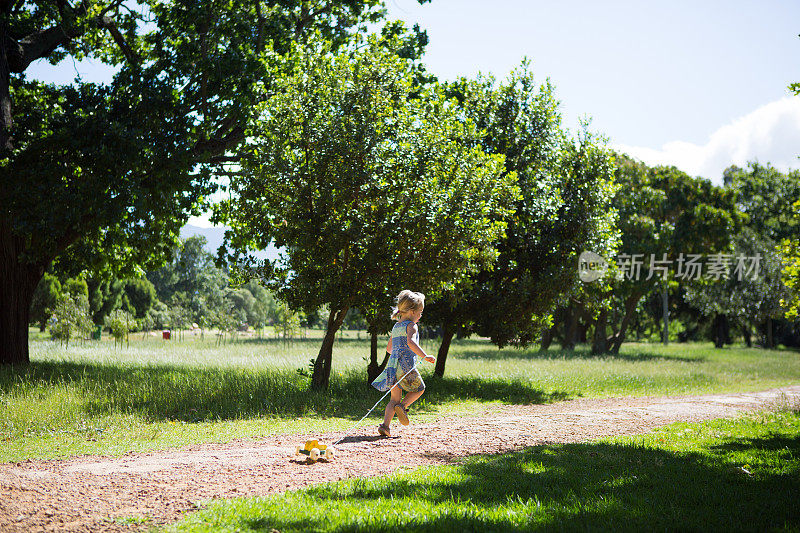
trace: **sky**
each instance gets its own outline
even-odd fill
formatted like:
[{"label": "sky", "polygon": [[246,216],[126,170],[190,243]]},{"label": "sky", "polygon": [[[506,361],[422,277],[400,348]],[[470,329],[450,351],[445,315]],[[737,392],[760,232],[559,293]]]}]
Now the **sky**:
[{"label": "sky", "polygon": [[644,2],[640,0],[564,0],[557,2],[541,0],[438,0],[420,6],[416,0],[387,0],[389,15],[426,30],[430,40],[424,63],[443,80],[489,72],[501,80],[527,56],[538,79],[549,78],[561,103],[565,126],[576,128],[580,117],[592,118],[591,128],[607,136],[610,145],[650,164],[672,164],[690,174],[721,183],[722,171],[731,164],[743,166],[749,161],[768,162],[783,169],[800,168],[800,97],[790,96],[787,85],[800,80],[800,1],[794,0],[709,0]]},{"label": "sky", "polygon": [[[651,164],[672,164],[688,173],[721,183],[722,171],[732,163],[744,167],[749,160],[770,163],[783,170],[800,168],[800,97],[791,96],[786,86],[800,79],[800,3],[796,0],[677,0],[654,2],[635,0],[438,0],[420,6],[416,0],[386,0],[389,18],[419,24],[428,34],[430,40],[424,60],[428,70],[444,81],[481,72],[502,79],[525,58],[531,61],[533,74],[542,81],[549,78],[560,101],[565,125],[574,129],[582,118],[591,118],[591,128],[607,137],[610,146]],[[111,75],[103,66],[65,62],[54,68],[40,62],[32,66],[31,76],[49,81],[70,82],[78,72],[94,78]],[[192,219],[190,223],[207,227],[206,217]]]}]

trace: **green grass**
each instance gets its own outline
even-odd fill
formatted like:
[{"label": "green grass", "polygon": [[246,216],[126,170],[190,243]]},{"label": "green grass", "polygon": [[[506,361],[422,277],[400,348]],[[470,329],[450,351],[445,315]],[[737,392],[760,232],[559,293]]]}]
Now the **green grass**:
[{"label": "green grass", "polygon": [[[0,368],[0,461],[64,457],[83,454],[118,454],[204,442],[223,442],[278,433],[346,431],[380,398],[380,393],[366,386],[364,369],[370,346],[363,333],[349,332],[336,342],[331,387],[327,393],[308,393],[309,378],[297,372],[306,369],[319,348],[321,332],[315,331],[310,339],[286,345],[277,340],[243,339],[236,343],[216,346],[213,340],[187,336],[183,343],[135,336],[128,347],[115,349],[111,340],[73,344],[68,349],[34,335],[31,344],[31,365],[26,368]],[[800,355],[797,351],[730,348],[718,350],[707,344],[671,345],[625,344],[617,357],[596,357],[581,349],[574,352],[498,349],[484,340],[470,339],[453,342],[444,380],[432,378],[430,364],[422,368],[429,389],[413,409],[415,418],[422,421],[450,412],[475,411],[496,403],[543,403],[578,397],[681,394],[758,390],[800,382]],[[433,341],[423,341],[424,348],[435,353],[438,346]]]},{"label": "green grass", "polygon": [[800,531],[800,413],[790,410],[734,420],[721,420],[698,424],[675,424],[646,435],[566,445],[541,446],[506,455],[474,457],[456,466],[428,467],[380,478],[348,480],[270,497],[216,501],[170,527],[168,531],[338,531],[575,531]]}]

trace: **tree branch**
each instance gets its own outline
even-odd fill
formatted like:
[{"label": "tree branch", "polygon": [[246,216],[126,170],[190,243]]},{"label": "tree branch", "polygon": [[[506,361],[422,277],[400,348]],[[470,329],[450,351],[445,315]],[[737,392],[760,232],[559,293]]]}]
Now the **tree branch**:
[{"label": "tree branch", "polygon": [[247,175],[247,173],[243,171],[226,171],[216,170],[215,169],[214,174],[218,176],[238,176]]},{"label": "tree branch", "polygon": [[211,162],[215,157],[224,156],[226,151],[234,147],[244,140],[245,136],[244,128],[237,124],[226,133],[221,127],[213,137],[199,140],[192,149],[192,154],[200,161],[207,162]]},{"label": "tree branch", "polygon": [[60,23],[59,25],[29,34],[18,42],[7,38],[6,44],[10,71],[16,73],[22,73],[34,61],[47,56],[60,45],[66,44],[81,33],[73,29],[71,31],[66,29]]},{"label": "tree branch", "polygon": [[107,16],[102,16],[97,19],[98,25],[102,28],[107,29],[130,65],[138,67],[140,63],[140,59],[137,54],[133,51],[127,43],[124,37],[117,27],[113,19]]},{"label": "tree branch", "polygon": [[265,22],[265,18],[262,12],[261,0],[256,0],[257,26],[257,33],[256,52],[259,53],[263,51],[263,31]]},{"label": "tree branch", "polygon": [[302,2],[301,11],[295,26],[295,36],[298,37],[308,23],[320,15],[330,12],[334,7],[334,3],[330,2],[324,7],[316,11],[310,11],[307,2]]},{"label": "tree branch", "polygon": [[[57,47],[68,44],[71,40],[81,35],[84,31],[77,25],[66,25],[63,23],[31,33],[16,41],[6,36],[6,45],[8,52],[8,58],[10,71],[16,73],[23,73],[33,61],[46,57],[54,51]],[[125,41],[124,37],[117,27],[113,19],[105,15],[101,15],[95,19],[99,27],[107,29],[129,63],[137,66],[140,62],[139,58]],[[65,11],[71,9],[69,5],[63,2],[59,2],[58,7],[63,19],[67,19]],[[119,2],[112,2],[103,12],[119,5]]]},{"label": "tree branch", "polygon": [[56,3],[58,11],[61,16],[62,19],[66,18],[65,17],[64,9],[66,5],[66,4],[65,0],[56,0]]},{"label": "tree branch", "polygon": [[[98,16],[98,18],[104,18],[106,14],[107,13],[111,10],[119,7],[123,4],[122,0],[118,0],[114,2],[112,2],[102,10]],[[128,9],[129,11],[130,13],[130,9]]]},{"label": "tree branch", "polygon": [[242,155],[235,155],[231,156],[223,155],[219,155],[217,156],[212,156],[208,161],[209,164],[216,164],[218,165],[234,163],[240,163]]}]

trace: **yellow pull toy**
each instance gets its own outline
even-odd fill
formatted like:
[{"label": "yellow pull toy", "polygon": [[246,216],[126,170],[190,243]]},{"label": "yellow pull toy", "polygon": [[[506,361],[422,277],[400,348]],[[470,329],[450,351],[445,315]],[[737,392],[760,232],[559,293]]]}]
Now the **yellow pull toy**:
[{"label": "yellow pull toy", "polygon": [[331,461],[334,459],[336,451],[332,445],[321,443],[317,440],[307,440],[303,446],[297,446],[296,451],[296,455],[306,455],[308,462],[313,463],[320,459],[324,459],[327,461]]}]

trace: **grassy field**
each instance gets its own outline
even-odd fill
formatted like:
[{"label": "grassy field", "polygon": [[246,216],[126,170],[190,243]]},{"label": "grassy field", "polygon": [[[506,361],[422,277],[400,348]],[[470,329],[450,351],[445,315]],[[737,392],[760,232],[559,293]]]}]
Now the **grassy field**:
[{"label": "grassy field", "polygon": [[176,523],[169,531],[428,531],[728,531],[800,531],[800,506],[796,505],[800,487],[800,411],[788,409],[782,412],[696,424],[674,424],[647,435],[565,445],[540,446],[507,455],[470,458],[456,466],[429,467],[379,478],[350,480],[264,498],[218,501]]},{"label": "grassy field", "polygon": [[[348,332],[338,339],[334,350],[334,371],[328,393],[308,393],[308,365],[319,349],[321,332],[314,331],[308,339],[287,345],[276,339],[245,339],[217,346],[212,339],[187,336],[180,342],[133,336],[129,347],[117,348],[108,340],[71,345],[68,349],[32,333],[30,366],[22,369],[0,368],[0,462],[89,454],[117,454],[203,442],[223,442],[238,438],[289,432],[346,431],[377,401],[381,394],[365,385],[365,369],[370,344],[363,333]],[[429,389],[414,407],[414,417],[420,421],[451,411],[480,409],[494,403],[543,403],[578,397],[684,394],[759,390],[800,382],[800,352],[738,348],[715,349],[709,344],[673,345],[625,344],[617,357],[594,357],[583,348],[573,352],[506,349],[500,350],[480,338],[453,342],[444,380],[432,378],[430,364],[422,367]],[[427,350],[436,353],[436,341],[422,341]]]}]

